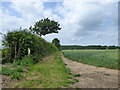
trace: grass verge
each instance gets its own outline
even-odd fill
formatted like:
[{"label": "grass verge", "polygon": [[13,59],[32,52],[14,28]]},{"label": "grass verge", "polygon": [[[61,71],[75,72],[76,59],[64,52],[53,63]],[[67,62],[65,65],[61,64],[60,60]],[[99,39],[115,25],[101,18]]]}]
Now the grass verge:
[{"label": "grass verge", "polygon": [[61,58],[61,54],[62,53],[58,52],[53,56],[50,56],[43,59],[43,61],[41,61],[36,64],[32,65],[28,68],[29,70],[27,74],[25,76],[23,80],[21,80],[21,82],[13,87],[17,88],[21,88],[19,87],[26,88],[58,88],[65,87],[70,88],[69,85],[70,84],[74,84],[74,82],[67,79],[71,78],[71,75],[67,72],[69,72],[68,69],[66,69],[65,65],[62,60]]}]

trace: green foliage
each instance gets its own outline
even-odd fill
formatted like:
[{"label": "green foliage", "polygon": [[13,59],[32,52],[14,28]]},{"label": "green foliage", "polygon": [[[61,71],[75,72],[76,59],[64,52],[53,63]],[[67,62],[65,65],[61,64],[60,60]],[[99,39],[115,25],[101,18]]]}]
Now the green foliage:
[{"label": "green foliage", "polygon": [[33,64],[33,56],[32,55],[30,56],[25,55],[27,56],[23,57],[22,61],[21,59],[20,61],[20,65],[23,66],[29,66]]},{"label": "green foliage", "polygon": [[20,66],[16,68],[15,67],[14,72],[23,72],[23,68],[24,67]]},{"label": "green foliage", "polygon": [[[9,32],[5,35],[4,36],[3,43],[2,45],[6,48],[2,50],[2,57],[9,61],[9,62],[13,62],[14,60],[18,60],[25,59],[25,61],[27,61],[27,57],[26,56],[28,53],[28,48],[30,48],[30,52],[32,53],[30,53],[33,57],[33,63],[34,61],[36,62],[42,59],[43,56],[47,56],[57,51],[57,47],[56,49],[55,46],[52,44],[45,41],[45,40],[38,36],[34,34],[33,34],[27,30],[26,29],[22,30],[20,28],[18,32],[18,30],[15,30],[11,32]],[[25,65],[25,62],[21,62],[24,63]],[[20,63],[18,62],[17,62],[18,64]],[[36,56],[37,54],[37,58]],[[23,58],[24,57],[26,58]]]},{"label": "green foliage", "polygon": [[11,68],[2,67],[2,75],[10,75],[15,71],[11,70],[9,69]]},{"label": "green foliage", "polygon": [[72,76],[76,77],[80,77],[80,74],[75,74]]},{"label": "green foliage", "polygon": [[67,70],[61,58],[61,53],[56,52],[58,53],[54,54],[54,57],[47,57],[47,60],[42,60],[44,61],[39,62],[36,64],[32,65],[29,67],[29,71],[26,75],[24,79],[20,84],[20,86],[22,86],[24,88],[37,88],[35,87],[40,88],[61,88],[61,86],[69,87],[68,86],[68,84],[74,84],[74,82],[73,81],[69,81],[68,78],[72,78],[71,75],[70,76],[67,72],[66,74]]},{"label": "green foliage", "polygon": [[120,47],[114,46],[109,46],[108,49],[118,49]]},{"label": "green foliage", "polygon": [[67,79],[72,79],[72,75],[67,77],[69,78]]},{"label": "green foliage", "polygon": [[64,82],[71,84],[75,84],[75,82],[74,81],[70,81],[68,80]]},{"label": "green foliage", "polygon": [[77,87],[76,88],[77,90],[81,90],[81,88]]},{"label": "green foliage", "polygon": [[2,48],[2,58],[7,60],[8,62],[9,57],[9,53],[10,55],[9,50],[8,48],[4,48],[3,50]]},{"label": "green foliage", "polygon": [[76,61],[79,62],[87,64],[94,65],[100,67],[104,67],[118,69],[118,50],[64,50],[63,53],[64,51],[64,56],[68,58]]},{"label": "green foliage", "polygon": [[26,56],[21,59],[23,60],[15,60],[13,63],[13,67],[15,67],[19,65],[20,66],[29,66],[36,63],[41,60],[42,60],[42,56],[38,54],[33,54],[35,55],[28,55],[30,56],[26,55]]},{"label": "green foliage", "polygon": [[52,42],[60,51],[60,40],[57,39],[59,38],[54,38],[52,41]]},{"label": "green foliage", "polygon": [[72,79],[76,82],[78,82],[80,81],[76,79]]},{"label": "green foliage", "polygon": [[19,83],[18,85],[14,86],[14,88],[19,88],[20,87]]},{"label": "green foliage", "polygon": [[23,71],[23,67],[20,66],[13,69],[10,69],[10,67],[2,67],[2,75],[7,75],[11,77],[11,79],[19,79],[23,76],[22,73]]},{"label": "green foliage", "polygon": [[62,45],[61,48],[61,50],[72,50],[77,49],[75,50],[84,49],[99,49],[103,50],[108,49],[116,49],[120,48],[120,47],[116,46],[108,46],[94,45],[83,46],[75,45]]},{"label": "green foliage", "polygon": [[37,62],[42,60],[42,56],[41,55],[36,53],[37,54],[34,54],[33,60],[33,64],[37,63]]},{"label": "green foliage", "polygon": [[19,79],[24,75],[20,72],[14,72],[14,73],[10,75],[11,79]]},{"label": "green foliage", "polygon": [[41,35],[45,35],[51,33],[58,33],[58,30],[62,29],[59,27],[61,25],[57,23],[59,22],[53,21],[55,20],[51,20],[47,18],[45,19],[41,19],[40,21],[36,22],[33,28],[32,27],[31,25],[30,29],[32,32],[37,34],[41,36]]},{"label": "green foliage", "polygon": [[69,69],[67,69],[66,73],[67,71],[67,73],[72,75],[71,70]]},{"label": "green foliage", "polygon": [[21,64],[21,60],[14,60],[13,63],[13,67],[15,67]]}]

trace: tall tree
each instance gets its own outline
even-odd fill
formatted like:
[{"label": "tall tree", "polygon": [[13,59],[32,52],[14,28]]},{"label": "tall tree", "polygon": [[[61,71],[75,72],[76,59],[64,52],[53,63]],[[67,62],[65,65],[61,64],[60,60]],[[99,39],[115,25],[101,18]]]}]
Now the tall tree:
[{"label": "tall tree", "polygon": [[58,33],[58,30],[61,30],[60,25],[59,23],[53,20],[51,20],[48,18],[44,19],[39,20],[41,21],[36,22],[34,26],[32,27],[31,25],[29,29],[34,33],[38,34],[39,36],[40,34],[40,38],[43,34],[45,37],[46,34],[53,33]]},{"label": "tall tree", "polygon": [[60,40],[58,38],[54,38],[52,41],[52,42],[60,51]]}]

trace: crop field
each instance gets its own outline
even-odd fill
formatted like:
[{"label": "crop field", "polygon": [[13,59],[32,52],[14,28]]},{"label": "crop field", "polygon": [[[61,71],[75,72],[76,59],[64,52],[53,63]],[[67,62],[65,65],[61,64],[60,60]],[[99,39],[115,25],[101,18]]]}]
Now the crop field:
[{"label": "crop field", "polygon": [[64,56],[69,59],[79,62],[86,64],[88,64],[100,67],[105,67],[114,69],[118,69],[118,50],[63,50]]}]

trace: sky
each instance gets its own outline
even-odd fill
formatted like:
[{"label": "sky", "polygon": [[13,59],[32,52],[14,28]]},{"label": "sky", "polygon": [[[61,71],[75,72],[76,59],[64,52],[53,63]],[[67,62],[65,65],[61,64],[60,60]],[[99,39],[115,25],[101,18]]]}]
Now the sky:
[{"label": "sky", "polygon": [[[83,0],[79,1],[63,0],[55,0],[58,2],[54,2],[54,0],[50,1],[40,0],[34,0],[34,2],[31,0],[25,2],[25,0],[10,0],[10,2],[7,2],[7,0],[0,2],[0,20],[3,22],[0,22],[0,32],[4,33],[5,35],[8,31],[12,31],[21,27],[23,28],[21,29],[28,28],[32,25],[34,25],[36,21],[40,20],[47,17],[52,20],[58,21],[60,23],[60,27],[63,28],[57,33],[47,34],[46,36],[42,36],[42,38],[43,38],[49,42],[52,42],[53,38],[57,38],[60,40],[60,44],[63,45],[118,45],[118,1],[112,0],[94,0],[90,2],[91,1]],[[0,39],[0,46],[2,43],[1,41],[3,36],[1,34]]]}]

